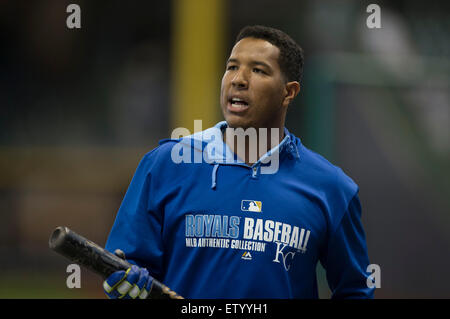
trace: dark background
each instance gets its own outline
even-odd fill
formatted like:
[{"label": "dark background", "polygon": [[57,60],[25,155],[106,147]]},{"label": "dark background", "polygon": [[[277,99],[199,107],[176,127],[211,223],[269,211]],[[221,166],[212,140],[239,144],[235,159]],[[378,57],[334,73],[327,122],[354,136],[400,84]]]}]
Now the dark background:
[{"label": "dark background", "polygon": [[[82,269],[82,289],[66,288],[66,266],[70,263],[48,249],[48,237],[55,226],[64,225],[103,245],[132,175],[141,157],[173,131],[175,70],[173,40],[176,22],[174,11],[181,1],[0,1],[0,298],[103,298],[100,278]],[[450,280],[446,273],[450,266],[450,41],[450,10],[445,1],[376,1],[381,8],[382,29],[369,29],[366,25],[368,1],[297,1],[279,0],[231,1],[221,0],[224,32],[220,33],[220,41],[224,48],[223,65],[238,32],[244,25],[261,24],[279,28],[291,35],[305,50],[305,72],[300,95],[290,107],[286,126],[308,147],[320,153],[339,166],[359,185],[370,260],[381,267],[381,288],[376,290],[375,298],[450,298]],[[68,29],[66,8],[71,2],[81,6],[82,29]],[[318,268],[322,298],[329,295],[322,269]],[[221,121],[217,92],[217,118]],[[219,86],[222,73],[218,73],[216,79]]]}]

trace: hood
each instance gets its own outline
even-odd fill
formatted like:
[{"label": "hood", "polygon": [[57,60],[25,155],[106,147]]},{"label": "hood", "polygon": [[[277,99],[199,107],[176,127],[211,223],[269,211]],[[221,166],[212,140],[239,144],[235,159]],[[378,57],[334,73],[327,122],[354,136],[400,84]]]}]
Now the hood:
[{"label": "hood", "polygon": [[[160,141],[159,145],[169,141],[178,142],[173,146],[172,153],[172,161],[179,163],[183,162],[198,163],[204,162],[213,165],[211,188],[215,190],[217,183],[217,172],[220,165],[237,165],[244,166],[252,170],[252,178],[257,178],[258,174],[274,174],[278,169],[278,160],[282,152],[286,152],[294,158],[299,158],[299,153],[294,138],[285,127],[285,136],[281,143],[270,150],[260,158],[251,166],[248,165],[235,154],[223,140],[223,131],[227,126],[226,120],[218,123],[214,126],[203,131],[177,139],[167,139]],[[277,165],[272,164],[277,160]]]}]

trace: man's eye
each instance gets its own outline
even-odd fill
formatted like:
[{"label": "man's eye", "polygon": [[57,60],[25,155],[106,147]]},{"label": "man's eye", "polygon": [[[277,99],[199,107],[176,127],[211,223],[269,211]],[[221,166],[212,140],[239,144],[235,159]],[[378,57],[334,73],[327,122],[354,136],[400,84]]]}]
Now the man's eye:
[{"label": "man's eye", "polygon": [[254,67],[253,72],[258,73],[260,73],[265,74],[265,73],[262,69],[256,68],[255,69]]},{"label": "man's eye", "polygon": [[227,70],[236,70],[237,68],[237,66],[235,65],[229,65],[228,67],[227,65]]}]

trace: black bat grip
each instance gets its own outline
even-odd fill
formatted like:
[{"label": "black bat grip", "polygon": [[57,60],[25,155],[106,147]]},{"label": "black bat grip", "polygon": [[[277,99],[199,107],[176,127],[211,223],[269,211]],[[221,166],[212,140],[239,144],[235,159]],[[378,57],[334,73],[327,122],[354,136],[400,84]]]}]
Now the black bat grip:
[{"label": "black bat grip", "polygon": [[[130,263],[106,250],[95,243],[74,232],[68,228],[59,226],[55,229],[51,235],[49,241],[49,247],[56,252],[64,256],[74,262],[80,264],[103,277],[104,279],[108,277],[113,273],[120,270],[126,270],[132,266]],[[159,299],[183,299],[178,295],[160,282],[154,279],[149,293],[148,298]]]}]

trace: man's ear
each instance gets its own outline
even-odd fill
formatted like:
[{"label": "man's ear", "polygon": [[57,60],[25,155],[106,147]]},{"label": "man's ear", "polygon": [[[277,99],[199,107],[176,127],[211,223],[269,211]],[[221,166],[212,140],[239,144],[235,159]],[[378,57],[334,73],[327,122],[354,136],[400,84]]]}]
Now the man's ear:
[{"label": "man's ear", "polygon": [[290,81],[292,82],[287,82],[285,85],[285,96],[283,101],[283,105],[287,107],[298,94],[300,90],[300,83],[296,81]]}]

